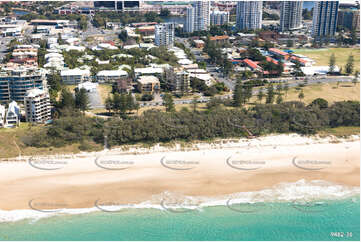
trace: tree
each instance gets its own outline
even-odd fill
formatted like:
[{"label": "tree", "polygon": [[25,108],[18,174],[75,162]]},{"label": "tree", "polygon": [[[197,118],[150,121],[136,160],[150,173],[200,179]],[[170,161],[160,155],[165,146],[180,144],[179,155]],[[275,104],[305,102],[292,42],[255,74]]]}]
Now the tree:
[{"label": "tree", "polygon": [[105,106],[106,110],[110,113],[110,112],[113,108],[113,101],[111,97],[109,96],[108,96],[105,101]]},{"label": "tree", "polygon": [[197,108],[197,106],[198,102],[197,97],[193,97],[192,104],[193,108],[193,112],[196,112]]},{"label": "tree", "polygon": [[289,89],[289,85],[287,81],[284,86],[284,90],[287,98],[288,91]]},{"label": "tree", "polygon": [[164,17],[168,17],[170,14],[170,10],[166,8],[162,8],[160,12],[159,16]]},{"label": "tree", "polygon": [[280,92],[277,96],[276,103],[279,104],[283,102],[282,94]]},{"label": "tree", "polygon": [[130,111],[134,110],[136,105],[136,104],[133,97],[131,93],[130,93],[126,95],[126,109]]},{"label": "tree", "polygon": [[78,25],[79,29],[84,31],[87,30],[87,17],[83,15],[82,15],[78,21]]},{"label": "tree", "polygon": [[313,100],[311,104],[311,106],[316,105],[321,109],[329,108],[328,107],[328,101],[322,98],[318,98],[314,100]]},{"label": "tree", "polygon": [[359,76],[359,71],[356,70],[355,73],[355,77],[358,78]]},{"label": "tree", "polygon": [[263,90],[261,89],[259,89],[259,91],[257,95],[258,101],[261,103],[264,96]]},{"label": "tree", "polygon": [[330,56],[329,63],[329,73],[333,73],[335,71],[335,67],[336,61],[334,53]]},{"label": "tree", "polygon": [[298,61],[296,61],[295,63],[294,70],[295,73],[297,77],[298,76],[302,75],[301,63]]},{"label": "tree", "polygon": [[167,93],[168,94],[164,94],[163,99],[163,103],[166,108],[166,112],[174,112],[175,110],[175,106],[174,104],[172,95]]},{"label": "tree", "polygon": [[356,33],[355,29],[352,29],[351,32],[351,44],[354,45],[358,43],[359,42],[358,39],[358,35]]},{"label": "tree", "polygon": [[73,96],[71,92],[65,87],[64,89],[63,87],[61,94],[60,101],[58,105],[59,108],[61,109],[65,108],[72,109],[75,107],[75,101]]},{"label": "tree", "polygon": [[353,55],[350,55],[345,66],[345,71],[347,75],[349,75],[353,73],[354,65],[354,59]]},{"label": "tree", "polygon": [[284,65],[282,61],[278,61],[277,68],[277,72],[279,76],[281,76],[284,70]]},{"label": "tree", "polygon": [[298,96],[298,97],[300,100],[301,102],[303,98],[304,100],[304,94],[302,89],[301,91]]},{"label": "tree", "polygon": [[242,95],[244,94],[242,90],[243,89],[241,81],[238,81],[233,92],[233,105],[236,107],[240,107],[243,103],[244,96]]},{"label": "tree", "polygon": [[211,109],[219,107],[221,103],[221,100],[217,98],[212,97],[208,103],[207,102],[207,106],[206,104],[208,110],[212,110]]},{"label": "tree", "polygon": [[119,33],[118,37],[121,41],[122,40],[123,43],[127,41],[128,40],[128,36],[127,31],[123,30]]},{"label": "tree", "polygon": [[302,15],[304,20],[311,20],[312,18],[312,12],[313,14],[312,10],[304,9],[303,8]]},{"label": "tree", "polygon": [[58,96],[58,93],[61,89],[61,77],[59,73],[54,71],[51,74],[47,75],[47,81],[49,89],[50,99],[51,103],[55,104]]},{"label": "tree", "polygon": [[82,88],[79,91],[78,87],[75,92],[75,107],[82,111],[90,110],[89,109],[89,98],[86,89]]},{"label": "tree", "polygon": [[352,80],[352,82],[354,85],[355,86],[357,84],[359,76],[359,71],[355,71],[355,76]]},{"label": "tree", "polygon": [[267,104],[272,104],[274,101],[274,89],[272,84],[269,84],[267,88],[266,101]]},{"label": "tree", "polygon": [[282,89],[282,85],[280,84],[279,83],[276,87],[277,93],[281,93]]},{"label": "tree", "polygon": [[65,43],[65,42],[62,38],[61,33],[58,33],[57,43],[60,45],[64,45]]},{"label": "tree", "polygon": [[233,66],[231,62],[225,57],[224,56],[222,63],[223,76],[228,77],[229,74],[232,70]]}]

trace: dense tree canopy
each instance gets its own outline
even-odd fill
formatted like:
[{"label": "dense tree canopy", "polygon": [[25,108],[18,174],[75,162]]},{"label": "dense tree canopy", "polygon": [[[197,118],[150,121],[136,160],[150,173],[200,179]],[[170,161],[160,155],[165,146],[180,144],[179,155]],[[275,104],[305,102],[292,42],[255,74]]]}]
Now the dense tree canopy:
[{"label": "dense tree canopy", "polygon": [[313,134],[317,131],[327,127],[350,126],[360,126],[360,109],[359,102],[350,101],[344,102],[337,102],[329,107],[319,106],[320,100],[306,107],[302,102],[285,102],[278,104],[260,104],[248,109],[235,109],[231,110],[223,108],[219,105],[219,100],[215,99],[207,111],[197,112],[199,111],[164,112],[153,110],[146,111],[141,116],[128,117],[121,119],[117,118],[106,120],[95,119],[74,113],[70,115],[64,115],[60,118],[55,120],[52,125],[38,131],[29,133],[24,142],[28,145],[40,147],[55,146],[61,146],[87,140],[91,140],[98,143],[104,143],[104,132],[108,133],[108,142],[110,146],[140,142],[150,143],[159,142],[167,142],[175,140],[201,140],[217,138],[243,137],[247,135],[242,127],[247,127],[253,135],[257,136],[272,133],[285,133],[294,132],[304,134]]}]

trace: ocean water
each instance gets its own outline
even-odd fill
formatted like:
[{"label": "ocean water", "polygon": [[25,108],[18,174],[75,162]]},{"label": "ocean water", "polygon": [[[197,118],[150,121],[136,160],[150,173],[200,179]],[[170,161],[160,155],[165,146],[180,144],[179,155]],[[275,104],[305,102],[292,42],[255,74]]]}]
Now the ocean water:
[{"label": "ocean water", "polygon": [[319,241],[326,240],[346,240],[355,241],[360,240],[360,200],[358,195],[346,198],[334,200],[318,200],[311,203],[279,202],[272,202],[240,204],[229,204],[225,206],[214,206],[198,209],[164,210],[152,208],[137,208],[123,209],[116,212],[95,212],[73,215],[58,215],[37,220],[27,219],[21,221],[0,223],[0,240],[199,240],[259,240],[293,240],[304,241],[315,240]]}]

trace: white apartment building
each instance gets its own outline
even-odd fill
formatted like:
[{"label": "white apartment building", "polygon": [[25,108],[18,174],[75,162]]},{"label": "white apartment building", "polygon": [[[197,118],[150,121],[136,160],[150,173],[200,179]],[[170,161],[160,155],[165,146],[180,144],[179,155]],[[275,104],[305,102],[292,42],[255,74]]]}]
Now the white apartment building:
[{"label": "white apartment building", "polygon": [[45,123],[50,120],[51,120],[51,111],[50,100],[48,92],[38,89],[34,89],[28,90],[24,99],[24,105],[25,109],[26,119],[27,122],[36,123]]},{"label": "white apartment building", "polygon": [[160,24],[157,24],[155,27],[155,45],[158,46],[173,46],[174,40],[174,31],[175,27],[174,23],[164,23]]},{"label": "white apartment building", "polygon": [[280,18],[280,29],[283,33],[285,31],[298,29],[302,27],[302,13],[303,1],[284,1],[281,3]]},{"label": "white apartment building", "polygon": [[101,83],[108,82],[112,82],[116,81],[120,79],[128,76],[128,72],[127,72],[123,70],[104,70],[99,72],[98,72],[96,76],[98,82]]},{"label": "white apartment building", "polygon": [[223,11],[222,11],[215,10],[210,13],[210,25],[221,25],[228,24],[229,20],[229,12]]},{"label": "white apartment building", "polygon": [[184,31],[188,33],[190,33],[194,31],[195,12],[195,11],[194,7],[190,6],[186,8],[186,18],[184,26]]},{"label": "white apartment building", "polygon": [[261,29],[262,25],[262,1],[240,1],[237,3],[236,16],[236,24],[238,29],[241,30],[250,30]]},{"label": "white apartment building", "polygon": [[67,84],[72,85],[81,83],[89,80],[90,78],[90,71],[88,70],[74,69],[71,69],[67,70],[62,70],[60,75],[64,84]]},{"label": "white apartment building", "polygon": [[143,68],[135,68],[134,71],[136,77],[140,76],[141,75],[153,75],[160,76],[162,75],[164,71],[163,68],[157,67],[147,67]]},{"label": "white apartment building", "polygon": [[210,22],[210,1],[205,0],[207,1],[197,1],[192,3],[192,7],[187,7],[186,10],[186,19],[184,27],[184,31],[186,32],[190,32],[206,30],[209,28]]},{"label": "white apartment building", "polygon": [[11,127],[18,126],[20,122],[20,118],[21,114],[20,112],[20,108],[16,102],[14,101],[13,101],[9,103],[9,106],[7,111],[6,114],[5,126],[7,127]]},{"label": "white apartment building", "polygon": [[206,30],[209,28],[210,22],[210,1],[206,1],[199,1],[195,2],[195,31],[199,31]]}]

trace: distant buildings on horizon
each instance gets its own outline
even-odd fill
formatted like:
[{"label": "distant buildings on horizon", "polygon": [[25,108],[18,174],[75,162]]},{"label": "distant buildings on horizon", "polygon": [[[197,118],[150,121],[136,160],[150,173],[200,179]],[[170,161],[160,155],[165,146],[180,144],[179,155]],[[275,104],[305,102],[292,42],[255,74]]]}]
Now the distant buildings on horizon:
[{"label": "distant buildings on horizon", "polygon": [[337,26],[337,18],[338,14],[339,2],[337,1],[319,1],[315,3],[313,13],[313,15],[312,36],[317,39],[330,38],[332,38],[335,34]]},{"label": "distant buildings on horizon", "polygon": [[206,30],[209,28],[210,24],[210,1],[195,1],[197,2],[192,2],[192,6],[187,7],[186,10],[186,19],[184,27],[184,31],[190,33],[190,32]]},{"label": "distant buildings on horizon", "polygon": [[239,30],[252,30],[261,29],[262,27],[262,12],[263,10],[262,1],[241,1],[237,3],[236,16],[236,25]]},{"label": "distant buildings on horizon", "polygon": [[298,29],[302,27],[302,19],[303,1],[284,1],[281,3],[280,16],[280,30],[281,32]]}]

